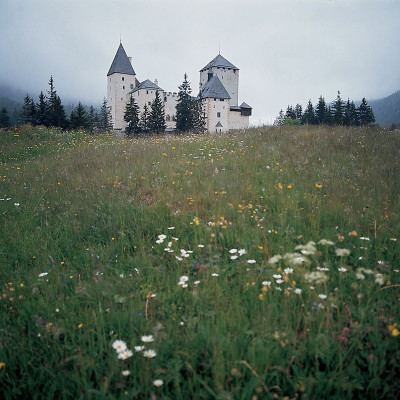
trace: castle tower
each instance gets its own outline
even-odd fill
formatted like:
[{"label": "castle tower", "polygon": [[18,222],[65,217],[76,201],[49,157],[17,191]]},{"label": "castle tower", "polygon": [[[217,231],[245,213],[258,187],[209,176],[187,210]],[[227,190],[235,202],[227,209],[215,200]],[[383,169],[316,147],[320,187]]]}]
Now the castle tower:
[{"label": "castle tower", "polygon": [[135,72],[121,42],[107,75],[107,102],[111,112],[113,128],[116,130],[123,130],[125,127],[124,115],[126,102],[127,102],[127,94],[135,88],[137,83]]},{"label": "castle tower", "polygon": [[222,56],[219,53],[215,58],[202,69],[200,71],[200,87],[202,87],[206,84],[209,79],[210,73],[212,72],[214,77],[218,77],[228,93],[231,99],[230,101],[230,105],[236,107],[238,106],[238,96],[239,74],[239,69],[232,64]]}]

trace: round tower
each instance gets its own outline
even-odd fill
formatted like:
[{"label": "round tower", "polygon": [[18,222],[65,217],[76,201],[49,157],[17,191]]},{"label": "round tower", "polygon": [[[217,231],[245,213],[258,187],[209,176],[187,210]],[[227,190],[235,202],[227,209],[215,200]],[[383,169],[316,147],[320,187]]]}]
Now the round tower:
[{"label": "round tower", "polygon": [[126,124],[124,120],[124,114],[129,92],[136,87],[136,75],[131,63],[131,58],[128,58],[121,42],[107,75],[107,103],[111,112],[113,128],[116,130],[123,130]]}]

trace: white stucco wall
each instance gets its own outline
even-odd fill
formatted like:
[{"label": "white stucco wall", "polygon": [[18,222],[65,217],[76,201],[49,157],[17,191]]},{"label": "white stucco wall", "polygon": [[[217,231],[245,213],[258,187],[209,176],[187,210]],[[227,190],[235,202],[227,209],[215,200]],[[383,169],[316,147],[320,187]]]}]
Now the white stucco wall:
[{"label": "white stucco wall", "polygon": [[164,103],[164,109],[166,120],[167,129],[168,128],[175,128],[176,126],[176,107],[178,96],[176,92],[163,92],[162,95],[162,100]]},{"label": "white stucco wall", "polygon": [[[213,74],[218,77],[230,96],[232,97],[230,101],[232,106],[238,106],[238,97],[239,75],[239,70],[234,70],[230,69],[213,67],[212,70]],[[202,86],[208,81],[208,70],[204,70],[200,72],[200,82]]]},{"label": "white stucco wall", "polygon": [[[203,100],[203,106],[205,110],[206,114],[206,127],[209,133],[214,133],[225,132],[229,130],[229,120],[230,100],[228,99],[221,100],[219,99],[208,98]],[[215,127],[219,121],[222,125],[222,127]],[[220,116],[217,114],[220,113]]]},{"label": "white stucco wall", "polygon": [[243,116],[240,111],[230,111],[229,125],[229,129],[231,130],[236,129],[247,129],[249,126],[249,116]]},{"label": "white stucco wall", "polygon": [[115,73],[107,77],[107,103],[110,108],[112,118],[113,128],[117,130],[124,129],[126,124],[124,120],[124,114],[127,96],[129,92],[135,87],[135,75],[130,75]]}]

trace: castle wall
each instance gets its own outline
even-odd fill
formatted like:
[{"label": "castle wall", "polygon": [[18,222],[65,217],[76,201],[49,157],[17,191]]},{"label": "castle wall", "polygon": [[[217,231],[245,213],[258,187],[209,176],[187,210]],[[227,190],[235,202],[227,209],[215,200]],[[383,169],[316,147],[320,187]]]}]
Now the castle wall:
[{"label": "castle wall", "polygon": [[135,86],[135,75],[130,75],[115,73],[107,77],[107,103],[110,108],[112,118],[113,128],[116,130],[121,130],[125,129],[126,124],[124,118],[125,107],[127,100],[129,91],[131,91]]},{"label": "castle wall", "polygon": [[[238,97],[239,75],[239,70],[228,69],[226,68],[212,67],[212,71],[214,75],[218,77],[230,96],[231,96],[231,106],[238,106]],[[204,70],[200,72],[200,82],[202,87],[208,80],[208,70]]]},{"label": "castle wall", "polygon": [[[230,99],[218,99],[208,98],[203,100],[203,106],[206,111],[206,127],[209,133],[216,133],[225,132],[229,130],[229,121]],[[222,125],[222,127],[216,127],[219,121]]]},{"label": "castle wall", "polygon": [[247,116],[241,115],[241,111],[232,111],[231,109],[230,113],[229,124],[229,128],[230,130],[243,129],[247,129],[249,125],[249,116]]}]

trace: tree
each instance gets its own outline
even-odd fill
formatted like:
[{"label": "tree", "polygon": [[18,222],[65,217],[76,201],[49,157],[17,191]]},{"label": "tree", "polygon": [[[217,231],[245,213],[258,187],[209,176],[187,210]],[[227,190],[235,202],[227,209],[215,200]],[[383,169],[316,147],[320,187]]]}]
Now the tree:
[{"label": "tree", "polygon": [[54,87],[54,81],[51,75],[49,82],[50,89],[48,91],[48,114],[47,112],[49,126],[60,127],[64,129],[67,127],[68,123],[66,116],[65,111],[60,98],[57,93]]},{"label": "tree", "polygon": [[89,127],[89,122],[88,115],[83,105],[79,102],[77,107],[72,110],[70,116],[70,127],[73,129],[88,129]]},{"label": "tree", "polygon": [[11,123],[11,122],[6,109],[7,108],[3,107],[0,112],[0,128],[6,128],[10,127]]},{"label": "tree", "polygon": [[326,105],[324,97],[321,95],[318,100],[318,103],[315,109],[315,115],[316,123],[319,124],[324,124],[328,121],[326,121],[328,112],[328,109]]},{"label": "tree", "polygon": [[201,95],[196,99],[192,99],[191,101],[192,123],[192,130],[196,133],[203,133],[205,129],[205,116],[203,110],[203,105]]},{"label": "tree", "polygon": [[21,124],[28,123],[35,125],[36,123],[36,107],[34,102],[32,98],[27,94],[24,99],[24,101],[22,109],[19,116],[19,121]]},{"label": "tree", "polygon": [[93,106],[90,106],[88,116],[88,128],[90,132],[93,132],[95,130],[98,123],[98,116]]},{"label": "tree", "polygon": [[302,124],[314,124],[315,122],[315,117],[314,108],[312,104],[311,100],[308,101],[307,107],[303,114],[302,120]]},{"label": "tree", "polygon": [[97,127],[99,131],[107,132],[111,130],[112,130],[112,119],[111,112],[107,104],[107,101],[104,97],[103,103],[100,109],[100,113],[98,116],[98,120]]},{"label": "tree", "polygon": [[183,82],[178,88],[178,98],[176,108],[176,130],[184,132],[191,130],[193,126],[193,117],[191,107],[191,92],[190,83],[187,79],[187,74],[185,73]]},{"label": "tree", "polygon": [[131,93],[130,98],[130,99],[125,108],[124,119],[127,124],[125,130],[126,134],[130,135],[134,133],[138,133],[140,131],[139,122],[139,107],[135,101]]},{"label": "tree", "polygon": [[358,109],[358,112],[360,125],[371,125],[375,123],[375,117],[371,107],[368,104],[365,98],[363,98],[361,103]]},{"label": "tree", "polygon": [[274,125],[282,125],[284,123],[285,115],[282,109],[281,109],[279,113],[274,122]]},{"label": "tree", "polygon": [[293,107],[288,105],[285,116],[287,118],[296,119],[296,114],[293,108]]},{"label": "tree", "polygon": [[343,125],[344,121],[344,103],[340,95],[340,91],[338,91],[338,94],[336,99],[332,104],[331,109],[332,123],[336,125]]},{"label": "tree", "polygon": [[296,116],[296,120],[297,118],[300,122],[302,119],[302,106],[300,104],[296,104],[294,111]]},{"label": "tree", "polygon": [[160,98],[159,91],[156,91],[156,95],[155,98],[151,104],[151,108],[149,118],[149,127],[150,131],[157,133],[164,132],[166,128],[164,108]]},{"label": "tree", "polygon": [[46,101],[45,97],[42,91],[41,90],[39,97],[39,103],[36,104],[36,123],[37,125],[41,125],[48,126],[48,105]]},{"label": "tree", "polygon": [[355,126],[359,125],[358,116],[358,114],[355,106],[353,101],[350,102],[349,98],[344,109],[344,115],[343,122],[345,126]]},{"label": "tree", "polygon": [[146,104],[145,104],[141,115],[139,123],[139,127],[142,132],[148,132],[149,130],[149,110]]}]

